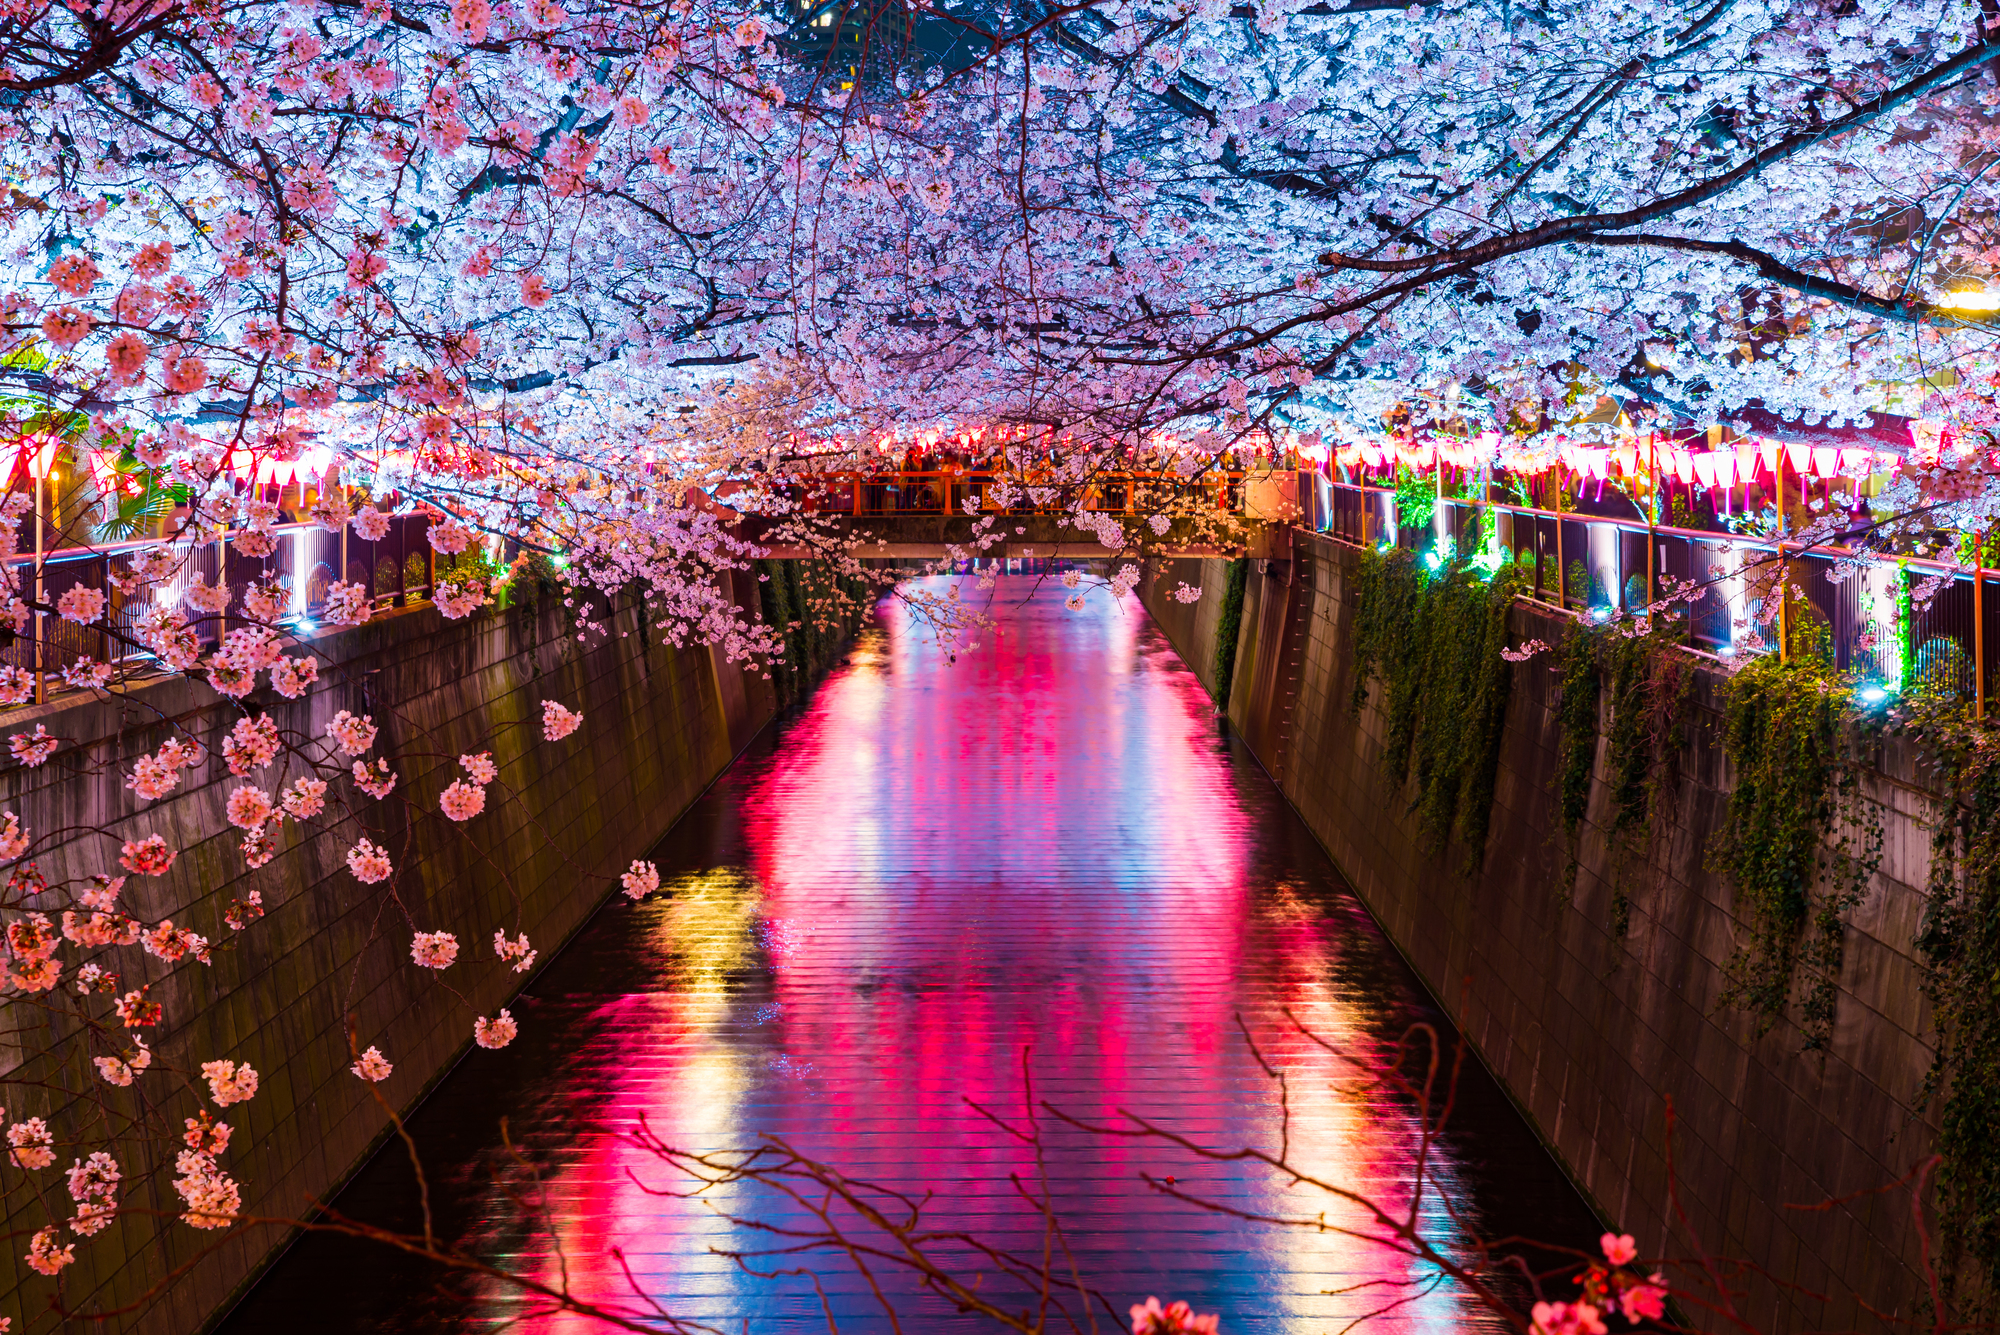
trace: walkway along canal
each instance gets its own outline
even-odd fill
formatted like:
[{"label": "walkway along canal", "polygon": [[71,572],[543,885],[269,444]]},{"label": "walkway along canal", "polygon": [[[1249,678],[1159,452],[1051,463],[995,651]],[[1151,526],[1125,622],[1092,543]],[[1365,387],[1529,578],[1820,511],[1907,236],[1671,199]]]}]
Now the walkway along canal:
[{"label": "walkway along canal", "polygon": [[[442,1233],[541,1281],[630,1305],[633,1287],[679,1319],[730,1330],[823,1330],[822,1300],[808,1275],[755,1278],[719,1252],[770,1247],[777,1238],[728,1217],[806,1227],[801,1211],[767,1188],[737,1184],[690,1200],[686,1180],[633,1139],[641,1125],[668,1144],[704,1150],[751,1146],[766,1132],[847,1173],[929,1197],[928,1223],[1040,1254],[1041,1220],[1008,1177],[1035,1183],[1034,1155],[971,1106],[1021,1122],[1027,1070],[1037,1100],[1088,1122],[1112,1124],[1128,1111],[1218,1150],[1289,1143],[1295,1159],[1388,1205],[1407,1203],[1419,1138],[1416,1106],[1379,1079],[1397,1041],[1418,1021],[1456,1035],[1253,759],[1218,724],[1209,697],[1135,599],[1066,613],[1057,581],[1013,574],[992,595],[998,631],[951,664],[888,604],[806,706],[766,731],[658,846],[666,890],[641,903],[610,902],[514,1005],[523,1036],[505,1052],[472,1052],[411,1118]],[[1252,1165],[1206,1163],[1167,1144],[1088,1133],[1041,1114],[1050,1188],[1082,1276],[1118,1304],[1184,1297],[1232,1333],[1339,1330],[1350,1318],[1395,1304],[1366,1330],[1451,1332],[1500,1326],[1450,1283],[1341,1232],[1261,1226],[1170,1199],[1140,1174],[1246,1212],[1362,1223],[1360,1211]],[[489,1330],[567,1332],[609,1328],[577,1315],[548,1315],[510,1286],[432,1270],[373,1244],[315,1233],[286,1252],[221,1327],[232,1335]],[[1507,1099],[1473,1063],[1431,1163],[1424,1218],[1441,1239],[1456,1236],[1438,1190],[1480,1231],[1591,1247],[1597,1224]],[[408,1157],[399,1146],[381,1152],[335,1202],[347,1217],[413,1230],[421,1226]],[[843,1256],[822,1253],[761,1263],[763,1270],[811,1267],[842,1332],[890,1329],[867,1282]],[[911,1331],[991,1329],[880,1265],[876,1276]],[[1245,1034],[1288,1081],[1289,1126]],[[993,1275],[982,1290],[1033,1305]]]}]

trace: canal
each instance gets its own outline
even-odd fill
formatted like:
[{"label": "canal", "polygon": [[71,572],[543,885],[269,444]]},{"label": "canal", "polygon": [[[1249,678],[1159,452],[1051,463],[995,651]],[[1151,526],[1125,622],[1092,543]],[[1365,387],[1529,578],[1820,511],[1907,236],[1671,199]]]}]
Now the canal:
[{"label": "canal", "polygon": [[[765,733],[657,846],[666,892],[607,904],[513,1006],[522,1035],[508,1050],[468,1054],[411,1118],[441,1236],[497,1265],[624,1311],[658,1310],[715,1329],[888,1331],[879,1291],[911,1332],[995,1329],[924,1290],[909,1271],[812,1247],[814,1190],[737,1179],[698,1192],[658,1147],[724,1154],[780,1139],[805,1157],[918,1202],[941,1264],[1004,1306],[1034,1307],[1033,1278],[1006,1278],[966,1238],[1042,1261],[1045,1198],[1064,1227],[1050,1265],[1074,1308],[1077,1275],[1116,1306],[1185,1297],[1231,1332],[1334,1332],[1372,1312],[1366,1331],[1501,1329],[1458,1283],[1359,1235],[1377,1228],[1361,1204],[1296,1182],[1253,1160],[1214,1161],[1163,1138],[1112,1134],[1145,1122],[1215,1152],[1285,1149],[1302,1171],[1406,1215],[1446,1246],[1510,1234],[1588,1248],[1598,1231],[1589,1212],[1502,1092],[1468,1061],[1442,1131],[1426,1140],[1421,1105],[1389,1075],[1411,1025],[1434,1025],[1450,1055],[1456,1034],[1144,612],[1094,592],[1082,612],[1065,611],[1059,582],[1018,573],[999,580],[983,645],[949,662],[890,601],[808,703]],[[221,1328],[231,1335],[610,1330],[491,1277],[445,1270],[355,1238],[311,1233],[280,1258]],[[344,1217],[405,1230],[421,1228],[413,1170],[399,1144],[380,1153],[334,1203]],[[796,1243],[793,1255],[731,1259]],[[1421,1074],[1423,1042],[1402,1069]]]}]

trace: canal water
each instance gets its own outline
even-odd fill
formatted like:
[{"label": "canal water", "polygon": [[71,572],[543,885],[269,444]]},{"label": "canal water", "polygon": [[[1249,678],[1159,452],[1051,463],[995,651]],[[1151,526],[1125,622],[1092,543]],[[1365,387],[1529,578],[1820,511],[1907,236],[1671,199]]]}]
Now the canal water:
[{"label": "canal water", "polygon": [[[1096,594],[1076,613],[1053,578],[1001,577],[982,646],[950,661],[890,601],[804,708],[771,728],[661,841],[656,853],[669,893],[608,904],[512,1007],[523,1033],[509,1050],[468,1055],[412,1118],[442,1236],[499,1267],[627,1313],[661,1312],[706,1329],[841,1332],[990,1330],[889,1259],[813,1246],[825,1190],[801,1178],[695,1183],[662,1147],[719,1155],[781,1145],[870,1189],[892,1223],[915,1211],[940,1269],[1011,1311],[1037,1307],[1035,1274],[1009,1276],[979,1246],[1011,1250],[1039,1271],[1054,1214],[1053,1298],[1078,1311],[1077,1282],[1106,1295],[1097,1328],[1118,1330],[1128,1306],[1155,1295],[1221,1314],[1223,1332],[1335,1332],[1374,1312],[1362,1330],[1437,1332],[1502,1328],[1459,1284],[1372,1240],[1371,1201],[1450,1248],[1478,1233],[1588,1247],[1597,1230],[1588,1211],[1503,1094],[1469,1061],[1442,1133],[1426,1142],[1420,1106],[1390,1075],[1411,1025],[1434,1025],[1450,1055],[1455,1033],[1141,608]],[[231,1335],[610,1330],[492,1277],[444,1271],[372,1244],[319,1233],[293,1246],[222,1327]],[[335,1202],[345,1217],[395,1228],[420,1228],[412,1170],[400,1146],[381,1153]],[[1216,1154],[1285,1152],[1302,1173],[1356,1198],[1299,1183],[1249,1157],[1220,1161],[1139,1129],[1142,1123]],[[856,1241],[895,1251],[895,1238],[860,1226]]]}]

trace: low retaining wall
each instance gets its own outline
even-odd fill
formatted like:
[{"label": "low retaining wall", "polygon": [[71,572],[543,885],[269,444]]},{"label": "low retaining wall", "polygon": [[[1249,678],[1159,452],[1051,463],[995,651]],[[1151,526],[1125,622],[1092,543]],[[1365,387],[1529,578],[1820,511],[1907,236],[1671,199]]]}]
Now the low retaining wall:
[{"label": "low retaining wall", "polygon": [[[1928,1310],[1909,1190],[1882,1191],[1927,1156],[1934,1128],[1916,1105],[1932,1055],[1914,948],[1928,858],[1927,807],[1910,748],[1891,741],[1862,786],[1885,820],[1885,858],[1850,921],[1830,1049],[1809,1053],[1789,1022],[1759,1035],[1751,1017],[1721,1003],[1737,929],[1730,886],[1704,868],[1704,853],[1724,814],[1732,780],[1718,734],[1720,677],[1702,672],[1676,793],[1654,825],[1645,866],[1625,872],[1631,903],[1627,935],[1614,935],[1605,745],[1600,741],[1574,894],[1561,893],[1565,846],[1555,801],[1558,677],[1547,654],[1516,666],[1488,844],[1476,875],[1462,875],[1463,849],[1423,856],[1407,788],[1386,773],[1379,687],[1358,714],[1352,711],[1355,549],[1301,533],[1289,559],[1252,562],[1228,715],[1355,888],[1609,1223],[1636,1234],[1644,1254],[1686,1256],[1695,1249],[1670,1200],[1666,1131],[1668,1101],[1675,1111],[1674,1174],[1690,1225],[1709,1252],[1762,1267],[1745,1312],[1765,1331],[1888,1328],[1872,1311],[1909,1320]],[[1211,660],[1223,562],[1169,562],[1143,585],[1148,606],[1197,674]],[[1565,627],[1555,614],[1517,604],[1514,640],[1558,641]],[[1164,597],[1180,581],[1201,585],[1203,600],[1185,609]]]},{"label": "low retaining wall", "polygon": [[[525,931],[545,958],[602,902],[614,877],[690,804],[774,712],[771,684],[703,650],[661,646],[631,607],[613,617],[611,636],[579,645],[554,597],[543,603],[450,623],[426,606],[314,640],[324,664],[319,685],[297,702],[260,689],[247,704],[272,715],[289,736],[318,737],[338,709],[370,714],[382,729],[375,748],[402,776],[397,793],[347,819],[286,825],[279,854],[261,870],[248,871],[222,812],[232,779],[220,763],[223,739],[240,710],[185,680],[158,680],[118,697],[9,711],[5,732],[42,725],[66,741],[44,768],[0,772],[0,801],[36,833],[103,826],[36,857],[52,878],[115,870],[120,840],[158,832],[182,853],[165,878],[131,878],[122,902],[146,922],[168,917],[222,944],[208,968],[120,952],[166,1009],[152,1045],[183,1068],[221,1057],[250,1062],[262,1076],[256,1097],[227,1111],[236,1132],[221,1163],[243,1186],[246,1215],[300,1218],[357,1167],[387,1126],[365,1086],[348,1073],[347,1018],[396,1064],[381,1091],[405,1109],[469,1047],[474,1015],[492,1015],[525,981],[492,955],[492,933]],[[186,1227],[168,1174],[130,1181],[139,1164],[127,1162],[126,1214],[96,1238],[81,1239],[60,1287],[70,1309],[120,1314],[90,1329],[182,1335],[201,1329],[288,1235],[284,1226],[260,1226],[223,1236]],[[57,1328],[47,1304],[56,1286],[22,1265],[27,1236],[68,1203],[59,1178],[87,1104],[22,1082],[38,1076],[104,1095],[77,1042],[57,1044],[49,1023],[34,1017],[0,1054],[10,1118],[46,1115],[58,1134],[58,1165],[33,1176],[5,1167],[7,1244],[0,1252],[0,1291],[19,1332]],[[168,718],[204,741],[212,758],[169,798],[143,806],[121,785],[133,759],[166,739]],[[490,750],[501,768],[484,813],[460,826],[437,819],[437,797],[463,753]],[[396,863],[398,907],[348,874],[343,855],[362,833],[387,847]],[[410,964],[411,929],[455,931],[463,947],[457,964],[435,977]],[[196,1104],[157,1070],[103,1101],[163,1102],[176,1125]],[[584,711],[582,730],[562,742],[544,742],[539,725],[544,698]],[[267,913],[238,935],[223,925],[225,907],[256,888]],[[54,1047],[72,1057],[59,1072],[34,1054]],[[757,586],[743,575],[739,603],[756,607]],[[19,1029],[25,1006],[4,1004]],[[171,1146],[147,1156],[172,1164]]]}]

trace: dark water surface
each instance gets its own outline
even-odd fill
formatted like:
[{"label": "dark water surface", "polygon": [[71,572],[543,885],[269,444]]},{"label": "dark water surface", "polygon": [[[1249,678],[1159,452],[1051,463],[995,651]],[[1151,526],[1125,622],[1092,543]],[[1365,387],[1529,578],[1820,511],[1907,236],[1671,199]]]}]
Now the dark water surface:
[{"label": "dark water surface", "polygon": [[[929,1197],[926,1224],[1041,1255],[1042,1221],[1011,1180],[1038,1182],[1035,1149],[982,1117],[969,1100],[1023,1124],[1025,1066],[1037,1100],[1085,1121],[1113,1124],[1127,1111],[1215,1150],[1280,1147],[1325,1181],[1407,1210],[1419,1139],[1416,1108],[1378,1078],[1410,1023],[1448,1025],[1254,761],[1218,729],[1208,697],[1136,603],[1065,612],[1059,585],[1003,578],[985,645],[950,664],[890,606],[800,713],[769,731],[662,841],[656,857],[673,893],[608,905],[513,1006],[523,1036],[506,1052],[471,1054],[412,1118],[444,1234],[504,1266],[630,1311],[638,1291],[679,1318],[736,1331],[826,1330],[813,1277],[754,1278],[724,1255],[782,1241],[748,1221],[809,1228],[803,1209],[763,1184],[729,1183],[688,1198],[689,1181],[633,1137],[642,1123],[667,1144],[707,1151],[752,1145],[766,1132],[851,1175]],[[1448,1281],[1339,1228],[1368,1229],[1365,1210],[1247,1162],[1207,1163],[1173,1144],[1083,1132],[1041,1112],[1043,1161],[1077,1269],[1122,1310],[1154,1293],[1222,1313],[1224,1332],[1328,1332],[1400,1298],[1368,1331],[1496,1330],[1500,1324]],[[499,1281],[445,1274],[367,1243],[317,1235],[289,1251],[223,1327],[233,1335],[514,1330],[547,1335],[611,1329],[578,1314],[551,1315]],[[1594,1221],[1507,1101],[1475,1066],[1429,1168],[1470,1227],[1588,1246]],[[382,1153],[336,1203],[349,1217],[414,1229],[413,1176],[400,1148]],[[865,1279],[844,1259],[822,1253],[758,1263],[763,1270],[811,1267],[842,1332],[891,1330]],[[871,1268],[912,1332],[988,1329],[879,1262]],[[1148,1186],[1142,1172],[1245,1213],[1317,1220],[1335,1228],[1279,1228],[1189,1206]],[[1443,1201],[1426,1192],[1419,1213],[1439,1238],[1461,1236]],[[1289,1127],[1238,1020],[1288,1085]],[[1023,1306],[1022,1290],[988,1272],[980,1291]],[[938,1253],[970,1279],[982,1266],[946,1244]]]}]

